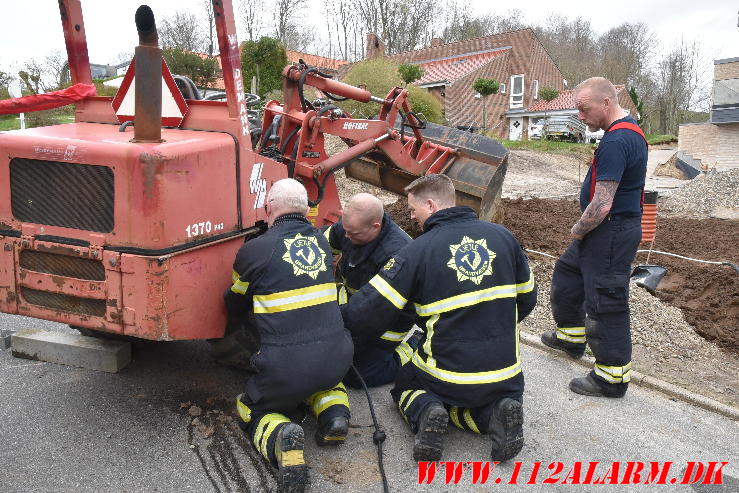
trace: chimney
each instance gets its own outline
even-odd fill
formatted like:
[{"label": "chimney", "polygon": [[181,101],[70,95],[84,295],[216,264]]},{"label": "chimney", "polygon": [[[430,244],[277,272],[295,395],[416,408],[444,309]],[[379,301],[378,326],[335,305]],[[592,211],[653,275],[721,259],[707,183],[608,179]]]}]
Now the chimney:
[{"label": "chimney", "polygon": [[368,33],[367,37],[366,54],[366,59],[372,59],[385,56],[385,45],[376,34],[372,33]]},{"label": "chimney", "polygon": [[136,10],[135,21],[139,37],[139,44],[135,49],[135,87],[134,142],[161,142],[162,90],[162,52],[158,45],[158,35],[153,12],[148,6],[142,5]]},{"label": "chimney", "polygon": [[444,44],[444,40],[441,38],[433,38],[431,41],[430,47],[434,47],[441,46]]}]

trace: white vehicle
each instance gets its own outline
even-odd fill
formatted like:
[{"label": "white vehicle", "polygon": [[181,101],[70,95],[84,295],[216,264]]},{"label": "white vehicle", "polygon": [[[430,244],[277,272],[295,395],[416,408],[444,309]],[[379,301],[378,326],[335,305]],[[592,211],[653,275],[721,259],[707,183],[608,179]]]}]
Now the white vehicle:
[{"label": "white vehicle", "polygon": [[528,132],[529,139],[541,139],[542,135],[542,132],[545,120],[544,119],[540,119],[530,124],[529,129],[529,134]]},{"label": "white vehicle", "polygon": [[586,127],[585,134],[585,142],[588,143],[599,143],[602,138],[604,134],[604,130],[601,129],[595,132],[590,132]]}]

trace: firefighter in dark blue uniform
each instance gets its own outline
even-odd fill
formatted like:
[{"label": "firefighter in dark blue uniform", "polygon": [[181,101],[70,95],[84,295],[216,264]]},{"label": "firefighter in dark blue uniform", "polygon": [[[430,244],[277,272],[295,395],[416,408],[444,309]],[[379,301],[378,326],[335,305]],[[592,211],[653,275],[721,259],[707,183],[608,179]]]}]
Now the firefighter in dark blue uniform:
[{"label": "firefighter in dark blue uniform", "polygon": [[304,187],[296,180],[286,179],[274,183],[268,194],[266,206],[269,228],[265,234],[249,241],[238,251],[234,266],[234,283],[224,296],[230,316],[253,317],[254,329],[259,333],[260,349],[251,359],[256,372],[248,381],[244,392],[237,397],[237,410],[255,447],[278,471],[279,491],[302,492],[307,484],[308,471],[303,458],[304,430],[284,415],[304,401],[309,405],[318,421],[317,442],[321,445],[343,443],[348,430],[349,406],[346,390],[340,382],[350,366],[353,350],[350,334],[344,327],[337,301],[336,289],[332,273],[330,248],[320,231],[311,226],[305,216],[308,211],[307,195]]},{"label": "firefighter in dark blue uniform", "polygon": [[[341,255],[337,269],[341,280],[338,297],[340,305],[346,303],[349,298],[374,277],[390,258],[412,240],[383,210],[382,202],[376,197],[367,193],[360,193],[351,197],[344,208],[342,220],[323,231],[335,255]],[[409,361],[412,353],[411,346],[403,340],[415,321],[415,312],[409,307],[388,325],[376,327],[376,331],[354,339],[355,354],[353,363],[367,385],[371,387],[383,385],[394,381],[398,367]],[[351,370],[344,379],[344,383],[351,387],[360,387],[361,383]]]},{"label": "firefighter in dark blue uniform", "polygon": [[523,426],[522,396],[524,384],[520,357],[518,323],[530,313],[536,302],[536,288],[525,254],[516,239],[504,227],[479,220],[473,210],[467,207],[455,207],[455,188],[447,176],[431,174],[417,179],[406,188],[411,215],[423,226],[424,233],[392,258],[373,279],[341,307],[347,327],[356,335],[386,321],[410,303],[425,326],[425,333],[409,363],[400,368],[392,395],[401,413],[416,434],[413,459],[431,461],[440,459],[448,420],[461,429],[489,435],[492,441],[491,459],[501,461],[514,457],[523,446]]},{"label": "firefighter in dark blue uniform", "polygon": [[557,330],[542,335],[542,341],[549,346],[566,352],[575,359],[581,357],[589,343],[595,357],[595,366],[587,376],[573,379],[570,383],[570,390],[583,395],[610,397],[621,397],[626,393],[631,372],[631,341],[628,300],[631,265],[641,239],[641,201],[645,180],[648,148],[642,131],[619,105],[615,88],[607,79],[591,78],[576,86],[575,97],[580,119],[586,123],[591,131],[606,130],[584,182],[580,197],[582,215],[571,231],[572,243],[555,264],[551,290],[551,306]]}]

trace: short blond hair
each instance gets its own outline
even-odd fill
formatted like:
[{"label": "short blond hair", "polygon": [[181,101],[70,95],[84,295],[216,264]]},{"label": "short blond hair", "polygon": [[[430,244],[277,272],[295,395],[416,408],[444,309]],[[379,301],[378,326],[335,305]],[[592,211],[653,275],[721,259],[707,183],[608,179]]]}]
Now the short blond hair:
[{"label": "short blond hair", "polygon": [[456,195],[454,185],[451,179],[445,175],[439,174],[429,174],[416,179],[403,189],[408,194],[412,194],[416,198],[422,200],[433,199],[441,208],[453,207],[456,203]]},{"label": "short blond hair", "polygon": [[593,98],[599,100],[607,98],[617,103],[617,92],[614,85],[607,79],[602,77],[592,77],[583,81],[576,86],[574,90],[576,94],[584,89],[589,89]]}]

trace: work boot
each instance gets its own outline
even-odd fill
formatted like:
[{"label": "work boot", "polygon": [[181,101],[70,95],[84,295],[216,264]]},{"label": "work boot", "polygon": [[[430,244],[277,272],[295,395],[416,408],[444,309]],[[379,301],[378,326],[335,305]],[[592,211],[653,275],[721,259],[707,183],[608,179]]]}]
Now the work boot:
[{"label": "work boot", "polygon": [[587,376],[575,378],[570,381],[569,386],[570,390],[579,394],[589,396],[615,398],[620,398],[624,396],[626,392],[626,385],[614,386],[614,390],[608,391],[589,374]]},{"label": "work boot", "polygon": [[309,481],[308,474],[308,468],[304,461],[303,451],[304,447],[304,432],[301,426],[294,423],[287,423],[281,427],[275,442],[275,447],[274,451],[278,470],[277,475],[278,491],[282,493],[302,493],[307,490]]},{"label": "work boot", "polygon": [[414,442],[413,457],[415,461],[437,461],[441,458],[443,446],[443,441],[447,426],[449,417],[447,412],[443,406],[437,402],[431,402],[424,410],[418,423],[418,430],[416,434]]},{"label": "work boot", "polygon": [[578,359],[584,355],[585,349],[585,344],[572,343],[558,339],[555,331],[545,333],[541,334],[541,340],[545,345],[558,350],[566,352],[571,358]]},{"label": "work boot", "polygon": [[349,423],[347,417],[343,416],[337,416],[327,421],[323,426],[319,423],[315,436],[316,443],[320,446],[335,445],[340,445],[344,442],[348,433],[348,429]]},{"label": "work boot", "polygon": [[524,442],[523,431],[523,414],[522,405],[519,401],[509,398],[504,398],[495,406],[488,425],[488,434],[492,440],[491,459],[494,461],[504,462],[514,457],[521,451]]}]

